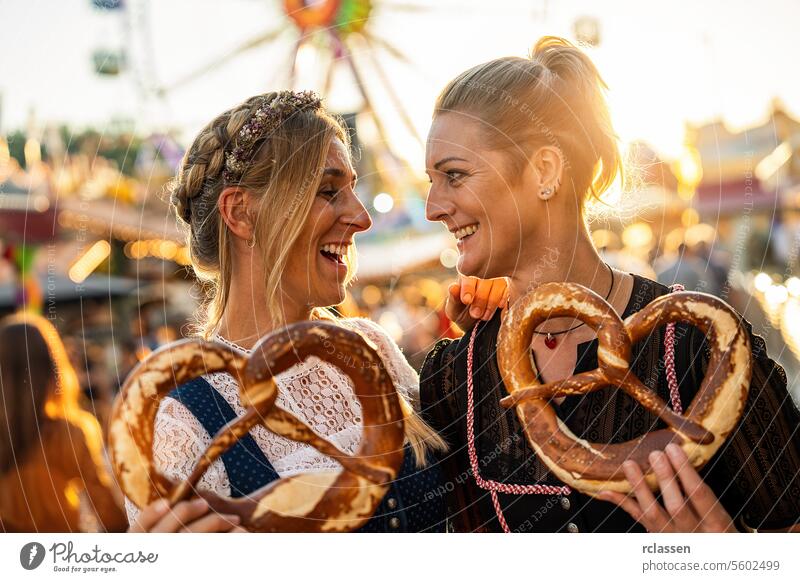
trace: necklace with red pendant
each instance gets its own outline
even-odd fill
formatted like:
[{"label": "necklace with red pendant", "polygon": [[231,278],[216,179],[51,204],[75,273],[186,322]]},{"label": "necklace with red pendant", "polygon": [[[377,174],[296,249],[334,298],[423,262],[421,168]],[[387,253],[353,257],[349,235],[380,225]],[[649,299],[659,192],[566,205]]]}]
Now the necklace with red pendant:
[{"label": "necklace with red pendant", "polygon": [[[568,333],[584,325],[584,321],[577,325],[566,330],[555,332],[542,332],[534,331],[534,334],[539,335],[545,335],[544,343],[546,347],[553,351],[556,347],[558,342],[557,336]],[[608,291],[604,299],[607,301],[610,296],[615,284],[615,278],[613,270],[607,263],[604,263],[609,270],[611,277],[611,283]]]}]

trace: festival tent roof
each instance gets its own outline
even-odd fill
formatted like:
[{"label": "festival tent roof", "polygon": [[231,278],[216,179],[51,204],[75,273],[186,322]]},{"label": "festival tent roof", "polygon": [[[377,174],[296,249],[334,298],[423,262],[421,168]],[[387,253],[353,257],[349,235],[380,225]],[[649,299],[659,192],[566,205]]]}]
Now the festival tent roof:
[{"label": "festival tent roof", "polygon": [[74,230],[86,230],[97,236],[114,238],[119,240],[128,241],[143,239],[164,239],[181,243],[185,243],[185,236],[178,227],[176,217],[165,208],[163,213],[136,207],[106,199],[94,200],[90,202],[74,199],[63,199],[58,201],[59,223],[62,227]]}]

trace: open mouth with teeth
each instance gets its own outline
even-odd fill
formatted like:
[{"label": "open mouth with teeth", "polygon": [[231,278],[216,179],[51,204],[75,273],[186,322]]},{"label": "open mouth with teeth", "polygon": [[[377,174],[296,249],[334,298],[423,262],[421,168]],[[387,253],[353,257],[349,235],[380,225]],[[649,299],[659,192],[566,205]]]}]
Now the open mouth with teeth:
[{"label": "open mouth with teeth", "polygon": [[325,258],[336,264],[345,265],[344,258],[348,249],[347,245],[326,244],[321,247],[320,254]]},{"label": "open mouth with teeth", "polygon": [[465,226],[460,228],[453,232],[456,239],[460,242],[468,238],[478,231],[479,226],[476,222],[475,224]]}]

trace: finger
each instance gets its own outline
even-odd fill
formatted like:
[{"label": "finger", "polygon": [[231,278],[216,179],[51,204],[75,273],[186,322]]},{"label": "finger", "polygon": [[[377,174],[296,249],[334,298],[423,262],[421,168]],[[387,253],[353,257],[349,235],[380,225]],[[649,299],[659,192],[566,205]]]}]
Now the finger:
[{"label": "finger", "polygon": [[506,286],[501,302],[501,309],[506,309],[504,308],[508,307],[510,295],[509,294],[509,288],[510,287]]},{"label": "finger", "polygon": [[481,319],[483,316],[486,308],[493,284],[493,280],[476,279],[475,290],[470,309],[470,316],[476,319]]},{"label": "finger", "polygon": [[169,505],[167,499],[161,499],[146,506],[140,513],[137,518],[127,531],[130,533],[141,533],[149,531],[169,510]]},{"label": "finger", "polygon": [[681,484],[687,496],[695,495],[695,491],[704,487],[705,483],[692,465],[682,448],[672,443],[665,448],[669,461],[679,477]]},{"label": "finger", "polygon": [[704,482],[702,478],[692,465],[682,448],[672,442],[666,448],[667,455],[678,476],[686,496],[694,510],[701,520],[712,519],[712,525],[727,528],[732,520],[710,487]]},{"label": "finger", "polygon": [[597,496],[597,498],[614,504],[620,507],[628,513],[631,517],[637,521],[641,520],[643,514],[637,502],[629,496],[613,491],[601,491]]},{"label": "finger", "polygon": [[503,304],[503,298],[506,293],[507,287],[505,279],[500,278],[493,280],[493,282],[482,319],[487,320],[491,319],[497,308],[502,308]]},{"label": "finger", "polygon": [[183,533],[205,533],[228,532],[239,525],[241,520],[238,515],[225,515],[212,512],[184,526],[180,531]]},{"label": "finger", "polygon": [[623,463],[623,470],[627,479],[632,485],[634,494],[643,514],[641,522],[650,532],[658,532],[662,531],[666,528],[669,521],[666,514],[652,493],[638,464],[633,461],[627,461]]},{"label": "finger", "polygon": [[465,305],[471,305],[476,293],[476,289],[478,281],[477,277],[472,277],[462,276],[460,279],[460,300]]},{"label": "finger", "polygon": [[149,530],[153,533],[170,533],[178,531],[187,524],[199,518],[208,512],[209,508],[208,503],[203,499],[196,499],[191,501],[181,502],[176,505],[153,527]]},{"label": "finger", "polygon": [[678,530],[684,532],[697,530],[699,521],[690,504],[684,495],[670,461],[662,451],[652,451],[649,456],[650,463],[658,482],[661,493],[662,501],[673,522]]},{"label": "finger", "polygon": [[448,288],[448,296],[445,307],[445,313],[451,321],[457,322],[464,312],[465,308],[460,295],[461,291],[461,287],[459,283],[452,283]]},{"label": "finger", "polygon": [[461,287],[458,282],[452,282],[448,287],[448,291],[450,298],[454,300],[459,303],[461,303],[460,293]]}]

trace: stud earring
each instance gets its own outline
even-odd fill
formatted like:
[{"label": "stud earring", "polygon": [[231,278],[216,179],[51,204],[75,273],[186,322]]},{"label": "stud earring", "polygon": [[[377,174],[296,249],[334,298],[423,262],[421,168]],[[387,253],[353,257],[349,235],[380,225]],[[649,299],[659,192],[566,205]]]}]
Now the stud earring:
[{"label": "stud earring", "polygon": [[247,246],[252,249],[253,248],[254,248],[256,243],[255,234],[251,239],[247,241]]},{"label": "stud earring", "polygon": [[553,188],[547,187],[545,188],[544,188],[540,191],[539,196],[541,199],[546,201],[550,199],[554,194]]}]

